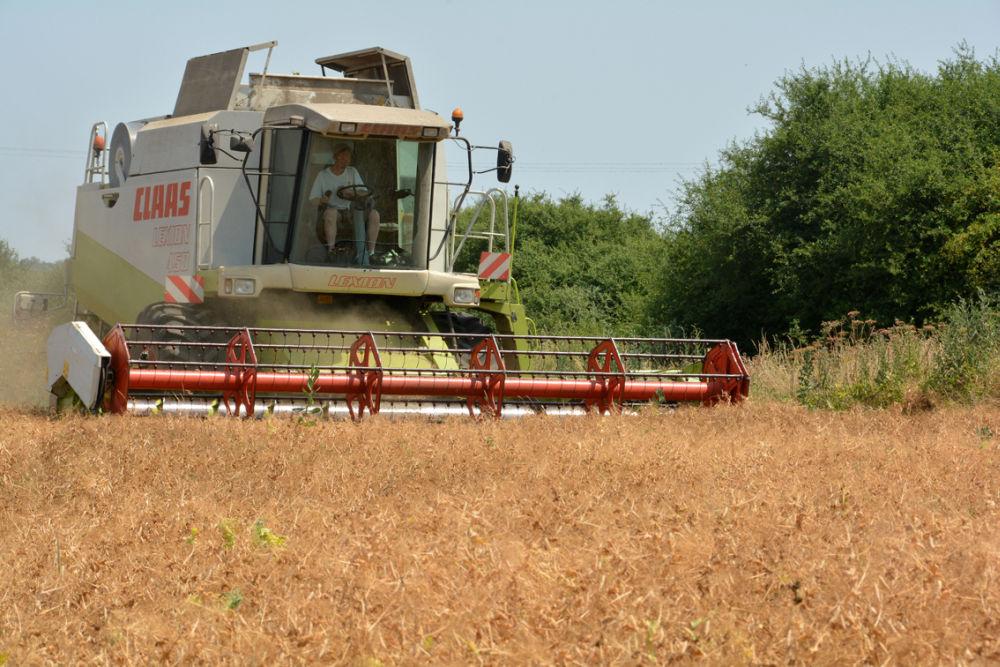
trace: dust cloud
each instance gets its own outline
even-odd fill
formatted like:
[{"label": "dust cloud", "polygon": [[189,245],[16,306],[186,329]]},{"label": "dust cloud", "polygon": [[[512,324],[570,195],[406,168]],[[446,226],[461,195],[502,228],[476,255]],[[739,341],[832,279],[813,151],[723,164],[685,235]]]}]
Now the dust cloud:
[{"label": "dust cloud", "polygon": [[21,323],[14,323],[8,310],[0,316],[0,381],[3,385],[0,389],[0,405],[27,407],[47,407],[49,393],[46,384],[47,367],[46,362],[46,342],[51,329],[60,321],[55,315]]},{"label": "dust cloud", "polygon": [[[314,299],[302,294],[271,295],[262,297],[258,312],[267,314],[256,322],[249,318],[238,318],[217,322],[224,325],[275,326],[302,326],[310,328],[368,331],[421,331],[427,328],[416,315],[386,302],[365,300],[335,294],[335,304],[327,305],[316,304]],[[0,313],[0,405],[29,408],[48,407],[49,393],[46,383],[47,370],[46,347],[48,336],[54,327],[71,319],[71,309],[63,309],[26,321],[13,321],[11,313],[13,299],[12,295],[0,303],[5,312]]]},{"label": "dust cloud", "polygon": [[[302,293],[286,293],[265,292],[254,306],[255,312],[259,314],[257,321],[266,322],[268,326],[291,326],[297,323],[308,324],[307,328],[367,331],[423,331],[427,328],[413,309],[406,306],[407,299],[400,299],[398,304],[367,295],[332,294],[332,304],[317,304],[315,295]],[[247,318],[245,326],[255,326],[252,318]]]}]

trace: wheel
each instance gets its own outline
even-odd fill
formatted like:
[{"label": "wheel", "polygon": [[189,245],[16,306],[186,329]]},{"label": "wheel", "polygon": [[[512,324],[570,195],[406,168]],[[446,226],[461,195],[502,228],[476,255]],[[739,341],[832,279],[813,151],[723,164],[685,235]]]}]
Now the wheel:
[{"label": "wheel", "polygon": [[483,340],[485,336],[492,335],[492,331],[478,318],[473,315],[448,311],[442,311],[431,314],[433,319],[441,331],[445,333],[470,334],[456,339],[456,346],[463,350],[470,350]]},{"label": "wheel", "polygon": [[209,327],[213,325],[210,313],[206,309],[187,304],[159,302],[149,305],[138,314],[136,324],[152,325],[155,329],[141,329],[137,331],[137,342],[154,341],[159,344],[146,346],[143,352],[148,360],[168,362],[190,362],[221,363],[225,361],[225,344],[229,338],[227,331],[208,329],[186,329],[180,327]]}]

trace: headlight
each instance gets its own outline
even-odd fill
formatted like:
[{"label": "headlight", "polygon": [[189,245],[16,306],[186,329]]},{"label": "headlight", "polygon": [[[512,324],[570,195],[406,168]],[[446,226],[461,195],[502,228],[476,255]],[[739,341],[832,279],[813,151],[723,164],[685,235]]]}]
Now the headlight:
[{"label": "headlight", "polygon": [[466,287],[456,287],[453,294],[453,300],[455,304],[470,305],[479,305],[480,290]]},{"label": "headlight", "polygon": [[245,296],[249,296],[254,294],[256,290],[255,281],[254,279],[240,278],[233,279],[233,291],[235,295]]},{"label": "headlight", "polygon": [[223,291],[225,295],[251,296],[255,294],[256,290],[255,279],[247,278],[226,278],[224,282]]}]

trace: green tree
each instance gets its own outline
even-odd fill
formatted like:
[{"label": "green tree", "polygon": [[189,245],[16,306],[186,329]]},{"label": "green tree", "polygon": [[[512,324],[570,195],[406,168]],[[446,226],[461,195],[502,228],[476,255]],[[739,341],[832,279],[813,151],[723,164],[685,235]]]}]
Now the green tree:
[{"label": "green tree", "polygon": [[9,303],[15,291],[22,288],[18,287],[22,277],[23,273],[19,258],[17,253],[6,240],[0,238],[0,302]]},{"label": "green tree", "polygon": [[44,262],[34,257],[21,258],[15,249],[4,239],[0,239],[0,306],[10,312],[13,296],[17,291],[24,290],[51,292],[62,292],[65,281],[65,261]]},{"label": "green tree", "polygon": [[[528,315],[535,320],[540,332],[552,334],[633,335],[648,332],[652,325],[648,320],[650,285],[656,282],[665,242],[648,217],[623,211],[610,195],[601,205],[586,204],[578,194],[555,201],[542,193],[521,197],[513,268]],[[481,248],[469,243],[456,263],[456,268],[474,271]]]},{"label": "green tree", "polygon": [[904,63],[845,62],[788,74],[777,83],[775,91],[752,109],[768,121],[768,128],[750,140],[722,152],[719,169],[709,169],[685,187],[681,206],[670,221],[664,271],[669,276],[657,289],[650,316],[660,321],[697,326],[714,335],[729,335],[745,342],[785,331],[794,321],[811,330],[854,309],[890,324],[895,318],[921,320],[938,316],[946,305],[979,289],[997,290],[1000,263],[1000,65],[995,58],[979,62],[969,48],[962,47],[932,75],[917,72]]},{"label": "green tree", "polygon": [[5,239],[0,239],[0,275],[4,274],[18,265],[18,256],[16,252]]}]

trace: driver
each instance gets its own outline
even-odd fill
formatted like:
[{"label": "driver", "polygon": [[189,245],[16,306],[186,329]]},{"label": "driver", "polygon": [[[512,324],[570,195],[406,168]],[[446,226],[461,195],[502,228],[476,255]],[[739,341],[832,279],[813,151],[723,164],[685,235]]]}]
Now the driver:
[{"label": "driver", "polygon": [[[326,206],[322,213],[326,244],[329,251],[333,252],[336,239],[338,221],[342,219],[354,223],[357,247],[357,264],[367,265],[369,258],[373,253],[380,226],[380,214],[370,206],[356,213],[359,220],[355,221],[355,216],[351,215],[352,200],[355,199],[354,193],[360,190],[364,183],[358,171],[351,165],[352,151],[347,143],[338,143],[333,148],[333,162],[316,176],[310,192],[310,204],[317,206]],[[356,189],[341,190],[348,186],[360,186]],[[338,196],[339,190],[345,197]]]}]

